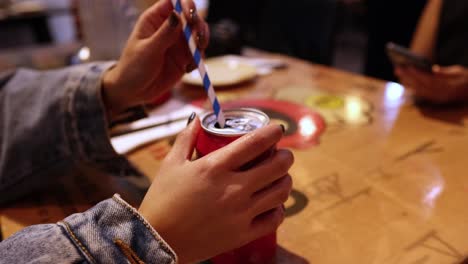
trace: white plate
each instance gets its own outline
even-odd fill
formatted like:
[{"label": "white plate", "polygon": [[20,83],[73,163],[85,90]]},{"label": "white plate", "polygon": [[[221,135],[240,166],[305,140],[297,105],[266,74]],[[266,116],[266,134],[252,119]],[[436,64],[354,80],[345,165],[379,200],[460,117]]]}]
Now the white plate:
[{"label": "white plate", "polygon": [[[214,87],[223,86],[227,86],[236,84],[253,79],[257,76],[257,72],[256,68],[238,59],[234,56],[223,56],[221,57],[216,57],[208,59],[205,62],[210,79]],[[199,74],[198,70],[195,70],[190,73],[185,74],[182,80],[184,83],[192,85],[202,86],[203,84]]]}]

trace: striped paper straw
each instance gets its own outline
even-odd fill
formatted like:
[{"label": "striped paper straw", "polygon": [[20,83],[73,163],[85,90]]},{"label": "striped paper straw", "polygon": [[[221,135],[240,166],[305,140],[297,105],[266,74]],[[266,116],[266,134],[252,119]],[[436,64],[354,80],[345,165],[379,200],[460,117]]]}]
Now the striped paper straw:
[{"label": "striped paper straw", "polygon": [[205,90],[211,103],[219,124],[222,129],[225,125],[225,118],[222,110],[207,72],[206,67],[200,52],[197,47],[194,39],[192,35],[192,31],[185,18],[183,14],[182,6],[180,0],[172,0],[172,3],[176,11],[181,17],[184,35],[188,43],[191,52],[198,69]]}]

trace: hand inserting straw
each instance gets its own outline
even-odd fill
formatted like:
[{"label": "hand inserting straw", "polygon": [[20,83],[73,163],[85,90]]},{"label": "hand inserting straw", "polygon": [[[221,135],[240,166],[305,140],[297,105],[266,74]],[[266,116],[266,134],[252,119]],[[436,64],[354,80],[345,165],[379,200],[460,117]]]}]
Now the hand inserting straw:
[{"label": "hand inserting straw", "polygon": [[214,88],[208,75],[205,64],[201,55],[195,43],[195,41],[192,35],[192,30],[188,24],[185,18],[180,0],[171,0],[176,12],[180,15],[182,23],[183,31],[185,37],[187,41],[195,62],[196,64],[202,80],[204,88],[212,105],[213,109],[218,121],[219,126],[224,129],[225,123],[225,118],[222,110],[214,90]]}]

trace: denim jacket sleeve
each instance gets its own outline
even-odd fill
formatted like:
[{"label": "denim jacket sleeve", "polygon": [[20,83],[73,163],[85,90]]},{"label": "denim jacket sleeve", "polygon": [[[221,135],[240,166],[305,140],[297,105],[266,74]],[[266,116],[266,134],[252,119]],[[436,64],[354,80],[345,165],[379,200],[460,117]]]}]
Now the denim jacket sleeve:
[{"label": "denim jacket sleeve", "polygon": [[101,75],[114,63],[95,63],[81,65],[58,70],[41,72],[23,69],[0,75],[0,204],[7,202],[50,183],[60,175],[66,175],[68,170],[81,163],[90,163],[94,166],[99,166],[116,175],[138,174],[126,159],[116,154],[110,143],[108,132],[108,123],[101,97]]},{"label": "denim jacket sleeve", "polygon": [[[81,163],[89,163],[100,166],[114,174],[124,175],[137,173],[125,158],[117,155],[111,145],[108,134],[108,123],[101,97],[101,75],[113,64],[105,63],[96,63],[77,66],[54,71],[40,72],[23,69],[8,73],[0,74],[0,204],[9,201],[47,184],[66,171]],[[177,262],[176,255],[151,226],[132,208],[119,197],[115,195],[113,198],[102,202],[86,212],[70,216],[58,224],[40,225],[27,228],[0,243],[0,263],[172,263]]]},{"label": "denim jacket sleeve", "polygon": [[0,264],[13,263],[133,263],[154,263],[169,264],[178,262],[176,255],[152,227],[139,215],[137,211],[116,195],[111,199],[105,200],[86,212],[72,215],[57,224],[31,226],[17,233],[0,244]]}]

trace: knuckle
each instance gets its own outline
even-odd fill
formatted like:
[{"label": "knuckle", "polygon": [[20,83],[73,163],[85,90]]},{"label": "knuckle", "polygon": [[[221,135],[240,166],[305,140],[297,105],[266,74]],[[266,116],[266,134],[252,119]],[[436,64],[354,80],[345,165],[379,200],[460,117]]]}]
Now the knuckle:
[{"label": "knuckle", "polygon": [[266,135],[257,133],[257,134],[252,136],[250,139],[253,142],[257,149],[266,149],[270,147],[271,146],[269,137]]},{"label": "knuckle", "polygon": [[177,154],[174,150],[172,150],[164,157],[163,161],[163,165],[170,164],[174,164],[176,162],[176,158]]},{"label": "knuckle", "polygon": [[290,164],[292,165],[294,163],[295,159],[295,157],[293,153],[289,150],[285,150],[286,152],[287,158]]},{"label": "knuckle", "polygon": [[275,208],[270,211],[266,217],[262,222],[261,226],[259,226],[258,232],[255,232],[253,239],[256,239],[263,236],[270,234],[275,231],[277,230],[277,229],[281,224],[284,220],[285,216],[284,211],[281,206]]},{"label": "knuckle", "polygon": [[208,177],[211,172],[213,169],[214,165],[212,160],[207,157],[205,157],[198,160],[197,159],[198,168],[198,172],[200,177]]},{"label": "knuckle", "polygon": [[289,174],[285,176],[284,183],[285,188],[288,193],[288,195],[291,190],[293,185],[293,181],[291,176]]},{"label": "knuckle", "polygon": [[173,146],[177,146],[177,147],[182,145],[184,144],[184,140],[186,136],[187,132],[186,131],[182,131],[179,135],[178,134],[174,142]]},{"label": "knuckle", "polygon": [[287,201],[289,197],[290,192],[290,188],[289,186],[285,186],[287,187],[283,188],[279,194],[278,201],[279,199],[279,202],[283,203]]},{"label": "knuckle", "polygon": [[137,20],[137,24],[143,23],[143,22],[148,20],[149,19],[151,15],[150,11],[147,10],[141,14]]},{"label": "knuckle", "polygon": [[181,133],[180,132],[176,139],[176,142],[180,140],[181,140],[189,135],[189,130],[190,129],[186,128],[182,130]]},{"label": "knuckle", "polygon": [[220,171],[222,166],[222,162],[214,156],[210,155],[207,155],[205,159],[204,166],[207,171]]},{"label": "knuckle", "polygon": [[280,173],[281,172],[287,172],[291,167],[294,162],[294,157],[292,153],[289,151],[285,150],[280,152],[279,153],[280,157],[280,161],[278,163]]},{"label": "knuckle", "polygon": [[289,191],[283,190],[280,194],[278,199],[279,201],[279,202],[283,203],[287,201],[289,197]]},{"label": "knuckle", "polygon": [[266,149],[270,147],[281,139],[282,135],[282,131],[280,127],[276,125],[270,125],[265,128],[260,130],[255,131],[252,135],[251,140],[254,141],[257,146],[257,147],[261,147],[262,149]]},{"label": "knuckle", "polygon": [[281,224],[283,221],[285,216],[283,210],[280,208],[276,208],[272,215],[271,223],[271,227],[272,231],[276,230]]},{"label": "knuckle", "polygon": [[291,192],[293,185],[293,181],[291,176],[289,175],[286,176],[285,185],[285,196],[282,198],[285,198],[281,201],[285,202],[287,201]]},{"label": "knuckle", "polygon": [[278,163],[279,168],[278,171],[279,174],[283,174],[287,172],[288,172],[288,171],[290,167],[289,163],[288,163],[284,161]]},{"label": "knuckle", "polygon": [[293,184],[292,179],[290,175],[287,175],[282,178],[279,181],[275,187],[274,196],[275,197],[271,202],[276,204],[279,203],[283,203],[287,201],[289,197],[292,187]]},{"label": "knuckle", "polygon": [[183,0],[183,5],[189,8],[194,8],[195,6],[195,4],[193,0]]}]

